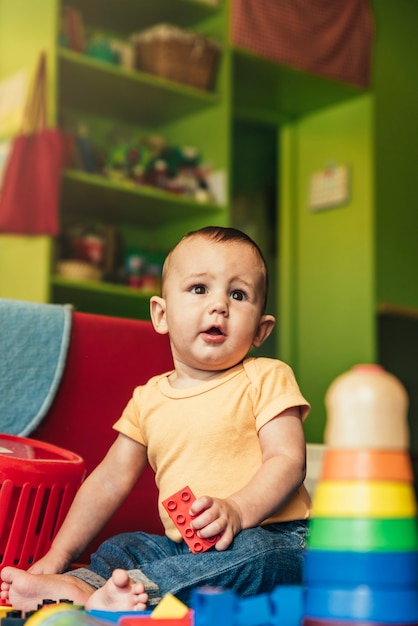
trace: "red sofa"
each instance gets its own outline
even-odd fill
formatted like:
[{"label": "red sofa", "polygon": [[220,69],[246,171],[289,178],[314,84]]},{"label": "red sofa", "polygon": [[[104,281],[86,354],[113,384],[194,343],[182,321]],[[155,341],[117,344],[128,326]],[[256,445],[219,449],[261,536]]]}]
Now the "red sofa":
[{"label": "red sofa", "polygon": [[[129,399],[135,386],[142,384],[151,376],[172,369],[172,360],[167,337],[156,333],[149,322],[73,312],[71,334],[64,373],[52,405],[40,424],[29,436],[62,447],[77,453],[85,460],[89,473],[102,458],[117,434],[112,428],[113,423],[117,420]],[[163,530],[157,511],[157,492],[152,469],[148,467],[125,502],[80,558],[79,563],[87,563],[89,554],[107,537],[126,531],[139,530],[161,534]]]}]

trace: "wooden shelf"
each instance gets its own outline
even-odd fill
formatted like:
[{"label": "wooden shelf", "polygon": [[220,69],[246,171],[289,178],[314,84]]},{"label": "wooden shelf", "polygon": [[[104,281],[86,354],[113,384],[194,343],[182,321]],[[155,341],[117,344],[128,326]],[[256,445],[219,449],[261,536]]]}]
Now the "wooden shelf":
[{"label": "wooden shelf", "polygon": [[96,115],[118,119],[133,123],[144,122],[148,125],[153,124],[162,124],[184,116],[190,113],[220,103],[219,94],[198,89],[135,70],[131,70],[64,49],[58,50],[60,88],[59,93],[60,106],[84,111]]},{"label": "wooden shelf", "polygon": [[251,121],[275,125],[298,118],[321,108],[335,104],[365,94],[365,90],[350,84],[336,81],[322,76],[308,73],[301,70],[267,60],[241,48],[233,47],[234,101],[234,114],[236,118]]},{"label": "wooden shelf", "polygon": [[186,197],[168,193],[164,191],[150,187],[116,182],[97,175],[71,170],[67,170],[64,174],[62,184],[62,206],[65,212],[95,218],[99,218],[116,223],[130,222],[147,226],[158,226],[164,223],[174,222],[181,218],[206,217],[214,219],[220,214],[224,214],[226,209],[217,205],[206,203],[198,203],[194,200]]}]

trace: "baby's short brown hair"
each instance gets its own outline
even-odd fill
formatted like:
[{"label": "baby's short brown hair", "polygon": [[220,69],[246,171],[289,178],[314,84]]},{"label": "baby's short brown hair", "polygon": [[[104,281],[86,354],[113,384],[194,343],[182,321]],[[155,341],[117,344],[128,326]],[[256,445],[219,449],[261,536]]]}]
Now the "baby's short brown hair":
[{"label": "baby's short brown hair", "polygon": [[263,303],[262,312],[264,313],[266,307],[268,291],[268,268],[264,257],[259,247],[252,238],[243,232],[237,229],[229,227],[213,226],[207,226],[200,229],[187,233],[174,247],[168,255],[163,266],[162,279],[162,289],[164,286],[164,281],[166,277],[170,257],[177,247],[187,240],[196,237],[203,237],[218,243],[227,242],[243,243],[251,247],[255,253],[259,260],[263,278]]}]

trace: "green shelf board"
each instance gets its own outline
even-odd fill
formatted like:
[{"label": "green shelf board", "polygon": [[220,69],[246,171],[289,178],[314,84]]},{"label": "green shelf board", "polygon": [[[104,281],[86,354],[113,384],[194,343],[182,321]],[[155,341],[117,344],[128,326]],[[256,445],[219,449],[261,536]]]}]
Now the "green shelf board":
[{"label": "green shelf board", "polygon": [[58,51],[60,82],[59,92],[60,106],[80,110],[101,116],[124,120],[133,123],[143,122],[149,125],[156,124],[160,125],[187,115],[201,109],[219,104],[221,99],[217,93],[194,88],[149,74],[111,64],[61,47]]},{"label": "green shelf board", "polygon": [[234,117],[245,119],[263,121],[268,124],[285,122],[296,119],[320,109],[329,106],[363,95],[367,90],[358,87],[267,60],[248,51],[234,46],[233,51],[234,97]]},{"label": "green shelf board", "polygon": [[224,214],[226,209],[217,205],[206,203],[198,203],[192,199],[145,186],[136,186],[125,183],[119,183],[105,178],[101,176],[73,170],[66,170],[62,182],[62,207],[66,213],[110,220],[114,223],[122,223],[127,222],[152,227],[161,226],[162,223],[174,222],[181,218],[207,217],[213,217],[219,214]]},{"label": "green shelf board", "polygon": [[222,2],[213,3],[202,0],[153,0],[149,1],[141,0],[125,0],[121,3],[116,1],[107,5],[103,12],[103,0],[72,0],[71,5],[81,11],[86,23],[93,26],[99,26],[113,32],[117,32],[121,34],[130,34],[136,31],[141,30],[162,21],[166,23],[174,23],[184,27],[190,27],[199,21],[217,13],[222,6]]},{"label": "green shelf board", "polygon": [[148,291],[142,291],[130,288],[125,286],[107,282],[88,280],[74,280],[57,275],[52,276],[52,285],[75,291],[81,290],[90,292],[101,293],[120,297],[138,299],[145,299],[148,301],[152,293]]},{"label": "green shelf board", "polygon": [[51,294],[53,303],[71,303],[77,311],[121,317],[127,317],[137,319],[149,319],[149,302],[152,292],[139,291],[120,285],[97,281],[89,281],[71,280],[54,274],[51,278]]}]

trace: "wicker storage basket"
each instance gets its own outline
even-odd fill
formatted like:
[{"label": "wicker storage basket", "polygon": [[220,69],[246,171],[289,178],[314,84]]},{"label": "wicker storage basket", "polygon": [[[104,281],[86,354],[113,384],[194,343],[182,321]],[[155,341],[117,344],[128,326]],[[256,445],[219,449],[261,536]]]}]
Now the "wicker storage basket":
[{"label": "wicker storage basket", "polygon": [[160,24],[134,36],[136,55],[136,69],[204,90],[213,89],[220,53],[220,45],[213,40],[202,35],[186,31],[167,24]]}]

